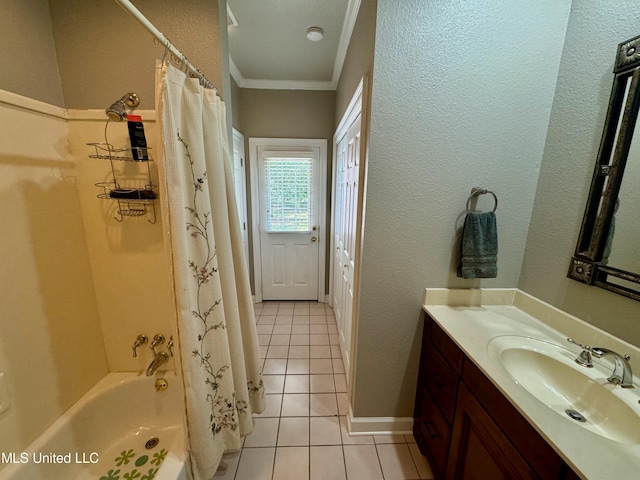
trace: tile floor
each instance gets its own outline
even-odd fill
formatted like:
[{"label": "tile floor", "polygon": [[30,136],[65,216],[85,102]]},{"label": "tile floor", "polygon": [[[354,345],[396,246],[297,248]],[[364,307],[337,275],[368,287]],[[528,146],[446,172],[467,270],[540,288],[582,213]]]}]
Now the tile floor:
[{"label": "tile floor", "polygon": [[225,454],[226,471],[217,473],[213,480],[384,480],[433,479],[432,473],[426,459],[421,456],[412,436],[350,436],[345,428],[348,405],[346,377],[338,342],[338,333],[333,311],[323,304],[304,302],[266,302],[255,306],[256,317],[267,403],[267,408],[261,415],[255,415],[254,433],[246,437],[242,451]]}]

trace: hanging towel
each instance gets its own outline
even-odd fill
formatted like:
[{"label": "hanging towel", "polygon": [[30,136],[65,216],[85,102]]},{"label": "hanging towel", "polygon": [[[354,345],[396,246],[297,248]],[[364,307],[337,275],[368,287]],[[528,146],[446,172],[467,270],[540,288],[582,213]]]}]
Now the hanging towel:
[{"label": "hanging towel", "polygon": [[466,279],[483,278],[497,278],[497,255],[498,249],[496,217],[493,211],[484,213],[466,213],[461,242],[461,256],[458,268],[458,276]]}]

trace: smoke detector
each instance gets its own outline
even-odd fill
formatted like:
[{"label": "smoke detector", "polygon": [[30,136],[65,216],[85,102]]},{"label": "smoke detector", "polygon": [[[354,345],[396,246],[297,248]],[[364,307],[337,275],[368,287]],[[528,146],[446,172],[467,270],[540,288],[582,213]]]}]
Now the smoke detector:
[{"label": "smoke detector", "polygon": [[318,27],[311,27],[307,29],[306,34],[307,39],[314,42],[317,42],[323,39],[324,34],[324,30],[322,28]]}]

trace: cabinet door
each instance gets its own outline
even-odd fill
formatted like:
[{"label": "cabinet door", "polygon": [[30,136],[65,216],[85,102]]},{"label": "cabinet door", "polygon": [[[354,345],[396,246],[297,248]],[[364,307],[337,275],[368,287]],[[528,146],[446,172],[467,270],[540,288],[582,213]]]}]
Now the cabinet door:
[{"label": "cabinet door", "polygon": [[466,387],[462,383],[459,389],[458,400],[446,476],[447,480],[499,480],[532,479],[537,477],[507,438]]}]

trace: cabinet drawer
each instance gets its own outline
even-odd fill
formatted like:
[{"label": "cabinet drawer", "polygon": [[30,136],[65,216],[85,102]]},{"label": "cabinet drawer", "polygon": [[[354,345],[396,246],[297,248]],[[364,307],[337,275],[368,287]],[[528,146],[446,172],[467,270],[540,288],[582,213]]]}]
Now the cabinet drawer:
[{"label": "cabinet drawer", "polygon": [[458,389],[459,377],[455,370],[450,366],[439,352],[434,348],[429,348],[425,358],[424,369],[425,370],[424,379],[425,385],[432,395],[447,420],[451,424],[454,418],[455,404]]},{"label": "cabinet drawer", "polygon": [[438,477],[443,478],[447,463],[451,432],[451,428],[440,412],[434,401],[429,393],[426,389],[422,389],[422,396],[421,409],[419,421],[419,431],[428,447],[428,455],[435,465],[439,473]]},{"label": "cabinet drawer", "polygon": [[462,370],[462,366],[464,357],[463,353],[457,345],[442,329],[435,321],[431,321],[431,343],[440,351],[442,355],[455,371],[459,374]]}]

